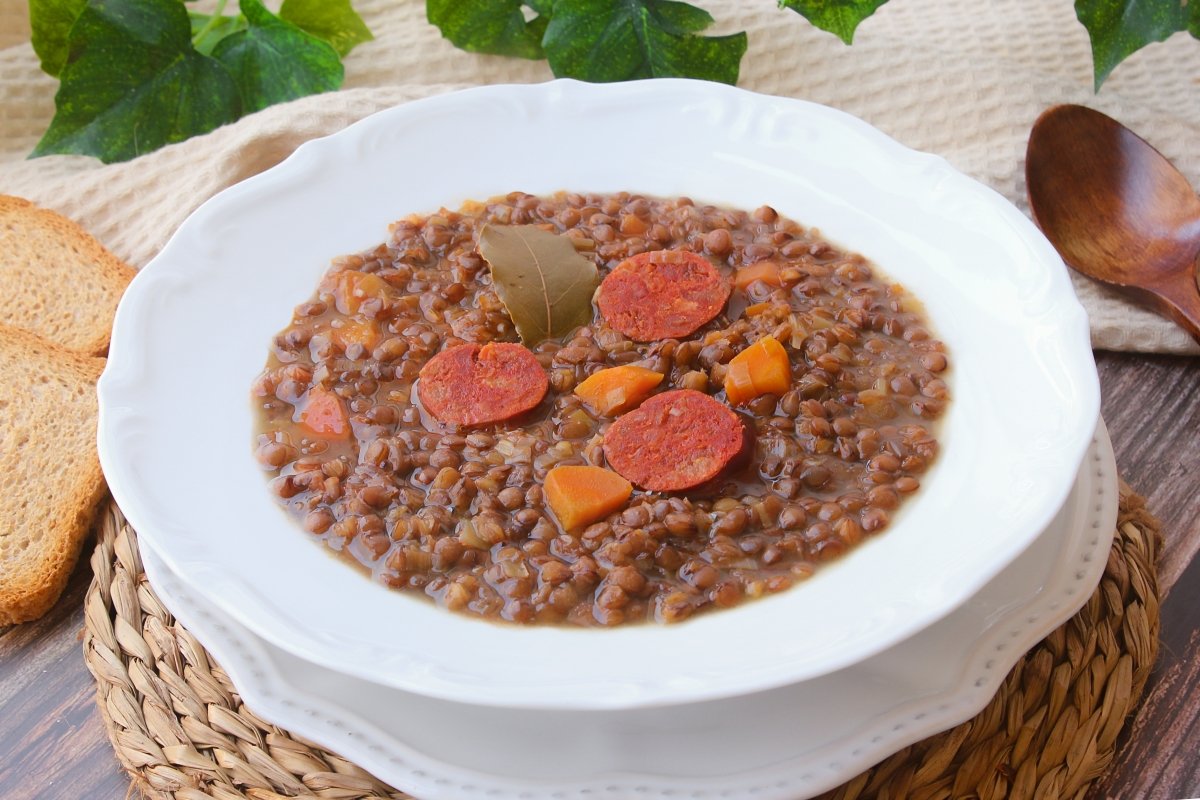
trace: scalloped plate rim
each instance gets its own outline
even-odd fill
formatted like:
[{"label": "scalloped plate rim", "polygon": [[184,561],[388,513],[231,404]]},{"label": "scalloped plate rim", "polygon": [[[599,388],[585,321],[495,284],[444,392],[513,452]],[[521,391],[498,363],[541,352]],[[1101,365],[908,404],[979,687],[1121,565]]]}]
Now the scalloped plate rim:
[{"label": "scalloped plate rim", "polygon": [[[482,87],[423,99],[372,115],[331,136],[306,143],[280,165],[228,189],[203,204],[171,238],[161,254],[136,277],[120,307],[114,327],[112,356],[101,382],[100,454],[114,495],[138,530],[146,529],[169,566],[248,628],[293,654],[363,677],[436,697],[507,706],[566,708],[621,708],[713,698],[762,689],[825,673],[874,654],[954,610],[1007,564],[1050,519],[1070,488],[1066,465],[1080,463],[1090,435],[1063,437],[1065,444],[1053,460],[1061,474],[1053,475],[1037,514],[1028,513],[999,558],[956,582],[934,606],[921,608],[909,622],[861,639],[824,661],[763,672],[750,669],[731,680],[700,672],[687,680],[663,683],[635,676],[606,686],[608,694],[587,683],[546,683],[544,674],[524,683],[485,687],[431,673],[431,662],[410,650],[391,653],[381,666],[363,663],[362,654],[382,652],[372,642],[352,657],[334,632],[314,636],[246,584],[231,584],[220,557],[204,558],[172,538],[188,524],[152,509],[154,497],[130,459],[119,431],[128,432],[139,384],[138,342],[131,341],[132,330],[145,323],[151,285],[179,272],[197,256],[184,251],[188,243],[203,238],[203,226],[218,218],[221,209],[288,184],[294,174],[323,166],[322,159],[335,161],[371,135],[386,133],[390,124],[412,124],[431,113],[469,114],[475,102],[507,103],[546,114],[549,101],[594,99],[683,98],[727,108],[739,104],[778,114],[799,114],[826,128],[839,126],[871,142],[874,149],[908,169],[936,173],[939,191],[960,191],[1005,229],[1041,269],[1041,299],[1050,305],[1029,318],[1047,321],[1051,312],[1061,316],[1051,324],[1072,356],[1087,362],[1074,365],[1073,433],[1099,418],[1098,382],[1091,361],[1085,314],[1074,297],[1061,260],[1028,220],[994,191],[956,172],[941,158],[908,149],[857,118],[825,106],[688,81],[669,80],[622,86],[592,86],[563,81],[527,86]],[[702,620],[673,628],[712,627]],[[471,629],[457,620],[446,620],[446,627]],[[722,615],[746,614],[745,607]],[[845,560],[824,573],[844,568]]]}]

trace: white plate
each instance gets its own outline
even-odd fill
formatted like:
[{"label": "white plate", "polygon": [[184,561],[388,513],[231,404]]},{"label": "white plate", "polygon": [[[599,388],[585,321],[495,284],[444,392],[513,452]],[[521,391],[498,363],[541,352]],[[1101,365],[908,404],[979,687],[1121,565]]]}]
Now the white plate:
[{"label": "white plate", "polygon": [[[563,81],[539,85],[488,87],[423,100],[377,114],[329,138],[305,144],[283,164],[225,191],[199,209],[132,283],[118,311],[107,371],[100,381],[100,454],[110,487],[125,513],[177,574],[257,635],[306,660],[396,688],[463,702],[542,708],[618,708],[734,696],[825,674],[882,651],[950,613],[1024,550],[1062,505],[1096,425],[1100,399],[1086,321],[1059,258],[1028,220],[1002,198],[934,157],[909,150],[857,119],[827,107],[693,81],[649,81],[602,86]],[[465,617],[369,582],[310,542],[272,501],[251,452],[250,385],[264,363],[268,345],[335,256],[375,245],[399,216],[518,189],[542,194],[563,188],[679,195],[750,208],[766,203],[871,259],[921,298],[954,359],[940,455],[921,492],[885,533],[787,593],[673,626],[627,626],[612,631],[500,626]]]},{"label": "white plate", "polygon": [[954,613],[905,642],[847,669],[804,683],[738,698],[651,709],[564,712],[494,709],[440,701],[336,674],[271,646],[205,600],[170,571],[143,538],[143,563],[157,594],[225,668],[247,704],[260,716],[341,754],[393,785],[427,800],[485,797],[501,800],[558,800],[581,797],[664,799],[746,797],[793,800],[832,788],[901,748],[972,717],[991,699],[1015,661],[1040,639],[1070,617],[1085,602],[1103,572],[1117,517],[1117,482],[1111,445],[1102,423],[1069,498],[1054,521],[1017,560]]}]

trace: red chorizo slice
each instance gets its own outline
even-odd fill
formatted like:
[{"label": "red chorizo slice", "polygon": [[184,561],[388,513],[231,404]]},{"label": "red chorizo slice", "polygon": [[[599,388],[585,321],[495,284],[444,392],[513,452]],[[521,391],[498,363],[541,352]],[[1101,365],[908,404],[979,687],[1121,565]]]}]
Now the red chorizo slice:
[{"label": "red chorizo slice", "polygon": [[548,377],[535,356],[527,348],[515,343],[464,344],[444,351],[429,360],[419,371],[418,396],[426,411],[442,422],[468,426],[504,421],[531,409],[539,404],[548,390]]},{"label": "red chorizo slice", "polygon": [[707,259],[695,253],[681,250],[662,250],[638,254],[624,261],[611,271],[601,284],[597,297],[597,305],[607,324],[633,340],[643,342],[688,336],[720,313],[731,293],[731,285]]},{"label": "red chorizo slice", "polygon": [[739,417],[728,407],[704,393],[692,390],[675,390],[659,394],[642,403],[637,409],[618,418],[606,431],[603,448],[609,466],[638,487],[654,491],[677,491],[696,487],[716,477],[744,451],[747,439],[746,429]]}]

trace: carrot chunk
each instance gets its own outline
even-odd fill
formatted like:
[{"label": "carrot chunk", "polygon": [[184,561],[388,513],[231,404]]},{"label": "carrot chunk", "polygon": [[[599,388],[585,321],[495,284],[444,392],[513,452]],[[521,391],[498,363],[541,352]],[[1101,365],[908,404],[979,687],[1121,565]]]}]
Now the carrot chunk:
[{"label": "carrot chunk", "polygon": [[765,313],[775,306],[770,302],[761,302],[749,306],[744,310],[744,315],[750,317],[756,316]]},{"label": "carrot chunk", "polygon": [[347,270],[336,274],[336,281],[332,291],[337,309],[341,314],[352,314],[357,313],[362,303],[369,298],[376,297],[381,298],[385,296],[389,288],[389,284],[377,275],[353,270]]},{"label": "carrot chunk", "polygon": [[348,414],[343,399],[332,391],[319,385],[309,389],[303,406],[299,412],[297,421],[315,435],[322,438],[346,438],[350,432]]},{"label": "carrot chunk", "polygon": [[767,336],[762,338],[736,355],[728,364],[724,385],[728,401],[733,405],[738,405],[763,394],[772,393],[780,396],[787,391],[791,382],[790,363],[785,349],[775,338]]},{"label": "carrot chunk", "polygon": [[738,405],[757,396],[749,363],[745,361],[735,363],[731,361],[727,367],[724,385],[728,401],[732,405]]},{"label": "carrot chunk", "polygon": [[564,529],[569,530],[600,520],[623,507],[628,501],[632,491],[632,484],[613,471],[593,466],[560,466],[551,469],[547,474],[544,485],[544,495],[555,516]]},{"label": "carrot chunk", "polygon": [[333,340],[339,344],[344,350],[353,344],[359,344],[368,350],[372,349],[378,343],[379,332],[376,326],[370,322],[358,322],[347,320],[343,325],[330,329]]},{"label": "carrot chunk", "polygon": [[592,410],[601,415],[617,415],[638,406],[664,378],[663,374],[643,367],[624,365],[600,370],[581,382],[574,391]]},{"label": "carrot chunk", "polygon": [[780,266],[774,261],[760,261],[737,270],[734,280],[736,288],[744,291],[757,280],[773,286],[781,286]]}]

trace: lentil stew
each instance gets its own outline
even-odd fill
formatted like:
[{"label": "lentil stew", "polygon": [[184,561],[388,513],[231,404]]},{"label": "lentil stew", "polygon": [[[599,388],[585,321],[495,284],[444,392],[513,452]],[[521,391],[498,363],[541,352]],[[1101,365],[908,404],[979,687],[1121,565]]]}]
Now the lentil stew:
[{"label": "lentil stew", "polygon": [[[511,622],[609,626],[647,620],[670,622],[786,589],[886,526],[937,455],[936,422],[948,402],[946,347],[932,335],[919,303],[867,263],[765,205],[752,212],[633,194],[511,195],[398,221],[377,249],[336,259],[311,299],[297,307],[291,324],[277,335],[252,393],[259,413],[254,453],[271,476],[270,490],[309,534],[394,588],[425,595],[448,609]],[[577,251],[594,259],[602,279],[591,323],[520,354],[516,333],[476,244],[483,225],[536,225],[570,238]],[[685,289],[702,282],[710,288],[698,298]],[[471,382],[479,374],[489,375],[483,389]]]}]

